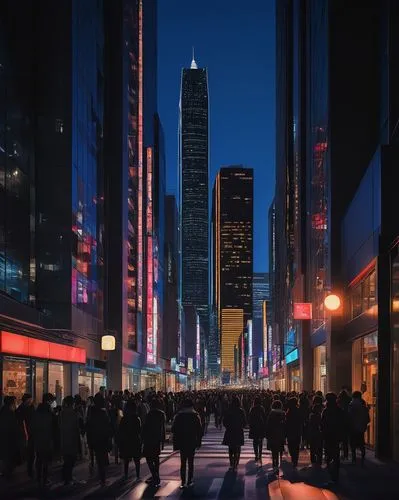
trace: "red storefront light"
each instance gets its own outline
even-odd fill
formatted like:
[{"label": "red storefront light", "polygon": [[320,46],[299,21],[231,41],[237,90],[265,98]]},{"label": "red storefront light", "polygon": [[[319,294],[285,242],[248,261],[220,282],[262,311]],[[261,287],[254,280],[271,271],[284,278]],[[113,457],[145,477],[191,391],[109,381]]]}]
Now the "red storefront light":
[{"label": "red storefront light", "polygon": [[22,356],[40,358],[52,360],[78,363],[82,364],[86,364],[86,350],[81,348],[45,341],[4,331],[0,331],[0,352],[6,354],[18,355]]}]

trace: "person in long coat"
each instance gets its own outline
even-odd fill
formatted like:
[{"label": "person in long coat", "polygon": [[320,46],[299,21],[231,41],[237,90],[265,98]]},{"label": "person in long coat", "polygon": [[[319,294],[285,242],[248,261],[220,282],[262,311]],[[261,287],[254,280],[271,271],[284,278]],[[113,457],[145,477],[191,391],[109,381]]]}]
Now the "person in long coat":
[{"label": "person in long coat", "polygon": [[279,399],[272,402],[272,409],[267,419],[266,428],[266,434],[268,446],[272,453],[272,464],[275,471],[277,474],[279,467],[279,460],[284,448],[285,436],[285,414],[282,408],[282,403]]},{"label": "person in long coat", "polygon": [[159,407],[159,402],[157,398],[153,398],[150,405],[151,409],[147,415],[143,429],[143,454],[146,458],[148,466],[152,475],[152,479],[150,480],[156,487],[160,487],[160,476],[159,472],[160,462],[160,454],[165,442],[166,437],[165,426],[166,417],[164,412]]},{"label": "person in long coat", "polygon": [[186,483],[186,470],[188,462],[188,475],[187,486],[192,486],[193,482],[195,450],[201,446],[201,442],[203,435],[203,428],[199,414],[194,409],[192,400],[188,398],[184,400],[182,409],[177,414],[172,424],[173,442],[173,448],[180,451],[181,466],[180,471],[182,483],[180,487],[184,488]]},{"label": "person in long coat", "polygon": [[109,464],[108,455],[112,448],[112,440],[113,432],[112,427],[106,407],[106,402],[101,393],[97,393],[94,398],[94,407],[91,409],[87,424],[87,437],[89,447],[93,449],[95,455],[99,473],[101,484],[104,487],[106,480],[106,466]]},{"label": "person in long coat", "polygon": [[244,411],[241,407],[240,399],[236,396],[233,396],[230,409],[226,413],[223,420],[223,424],[226,430],[225,431],[224,438],[222,444],[227,445],[229,449],[230,469],[236,472],[240,459],[241,447],[244,443],[244,430],[246,423],[245,415]]},{"label": "person in long coat", "polygon": [[288,448],[291,458],[293,467],[296,468],[298,465],[299,455],[299,451],[301,439],[302,429],[302,424],[301,413],[298,407],[298,402],[296,397],[292,397],[288,399],[287,404],[286,420],[285,425]]},{"label": "person in long coat", "polygon": [[10,479],[15,468],[19,460],[20,454],[20,450],[19,445],[21,441],[20,425],[19,425],[16,413],[16,398],[13,396],[6,396],[4,399],[4,405],[0,411],[0,458],[3,462],[5,479]]},{"label": "person in long coat", "polygon": [[63,458],[63,468],[62,472],[64,481],[67,486],[72,480],[72,473],[77,457],[81,450],[80,445],[80,433],[79,416],[74,409],[74,400],[72,396],[66,396],[63,401],[63,407],[61,411],[59,419],[61,443],[61,450]]},{"label": "person in long coat", "polygon": [[264,408],[261,403],[260,397],[255,397],[253,405],[249,413],[249,438],[253,440],[253,445],[255,456],[255,462],[260,465],[262,465],[262,458],[263,440],[265,436],[266,426],[266,416]]},{"label": "person in long coat", "polygon": [[135,464],[136,478],[137,482],[140,478],[140,461],[142,454],[142,441],[141,437],[142,429],[141,421],[137,412],[137,406],[134,400],[129,399],[126,404],[125,411],[118,428],[116,436],[116,440],[119,451],[119,454],[124,463],[124,476],[126,480],[128,477],[129,462],[133,459]]},{"label": "person in long coat", "polygon": [[36,471],[37,477],[40,487],[44,487],[48,482],[48,470],[57,444],[58,424],[57,419],[53,411],[55,404],[55,398],[52,394],[48,393],[43,396],[43,402],[38,407],[33,418],[32,425],[32,430],[36,456]]}]

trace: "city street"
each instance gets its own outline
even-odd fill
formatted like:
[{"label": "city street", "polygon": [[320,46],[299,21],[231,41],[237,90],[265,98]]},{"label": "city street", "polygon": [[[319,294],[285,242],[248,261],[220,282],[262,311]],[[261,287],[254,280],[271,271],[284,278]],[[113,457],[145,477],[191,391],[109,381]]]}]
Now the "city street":
[{"label": "city street", "polygon": [[76,486],[64,488],[59,478],[60,470],[56,466],[53,470],[51,486],[44,492],[40,492],[32,481],[27,481],[25,472],[15,479],[12,488],[7,488],[2,479],[0,498],[8,499],[18,498],[22,500],[63,498],[67,499],[112,499],[137,500],[147,498],[182,498],[215,499],[219,498],[255,500],[261,499],[284,500],[311,500],[315,499],[328,500],[340,499],[345,500],[391,500],[399,498],[399,486],[397,480],[398,466],[383,464],[370,457],[367,461],[365,468],[346,463],[342,465],[339,485],[329,485],[329,477],[327,471],[310,468],[308,451],[302,451],[298,471],[292,469],[289,457],[285,455],[278,480],[271,472],[271,457],[268,451],[264,452],[263,467],[258,469],[254,462],[252,443],[247,437],[241,455],[241,460],[237,475],[228,470],[228,461],[227,448],[221,444],[223,433],[211,426],[196,457],[195,466],[194,486],[190,489],[181,490],[179,475],[179,454],[173,453],[170,443],[161,454],[161,487],[157,489],[145,483],[148,477],[148,468],[143,463],[142,472],[142,481],[135,482],[133,476],[126,482],[121,479],[122,467],[115,465],[109,466],[107,487],[99,488],[96,472],[90,476],[87,462],[79,464],[75,469]]}]

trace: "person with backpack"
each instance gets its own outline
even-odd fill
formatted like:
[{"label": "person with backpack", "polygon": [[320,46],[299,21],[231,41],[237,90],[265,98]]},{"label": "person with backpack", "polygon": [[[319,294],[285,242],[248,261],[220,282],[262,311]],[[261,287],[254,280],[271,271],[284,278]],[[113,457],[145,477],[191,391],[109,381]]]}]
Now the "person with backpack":
[{"label": "person with backpack", "polygon": [[361,462],[364,466],[365,454],[365,444],[364,435],[370,422],[369,410],[365,402],[362,398],[362,395],[360,391],[355,391],[352,396],[352,400],[349,406],[348,412],[349,416],[349,424],[350,442],[352,457],[352,463],[356,464],[356,453],[358,447],[361,452]]}]

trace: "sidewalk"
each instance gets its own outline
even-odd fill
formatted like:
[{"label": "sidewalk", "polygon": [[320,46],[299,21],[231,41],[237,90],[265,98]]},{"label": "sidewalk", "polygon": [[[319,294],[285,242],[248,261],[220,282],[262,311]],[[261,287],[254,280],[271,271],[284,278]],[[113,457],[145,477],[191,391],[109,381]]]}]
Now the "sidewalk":
[{"label": "sidewalk", "polygon": [[[339,499],[346,500],[395,500],[399,499],[399,464],[382,462],[377,459],[369,452],[364,467],[361,466],[359,458],[356,466],[350,462],[342,462],[341,464],[339,480],[337,484],[331,484],[329,474],[325,467],[321,468],[313,467],[309,465],[309,455],[307,451],[302,451],[300,457],[300,464],[298,470],[295,471],[291,466],[288,456],[286,456],[282,466],[283,475],[281,479],[289,481],[292,484],[304,483],[319,488],[323,488],[336,494]],[[282,483],[282,489],[284,489],[284,483]],[[287,497],[283,495],[284,500]]]}]

